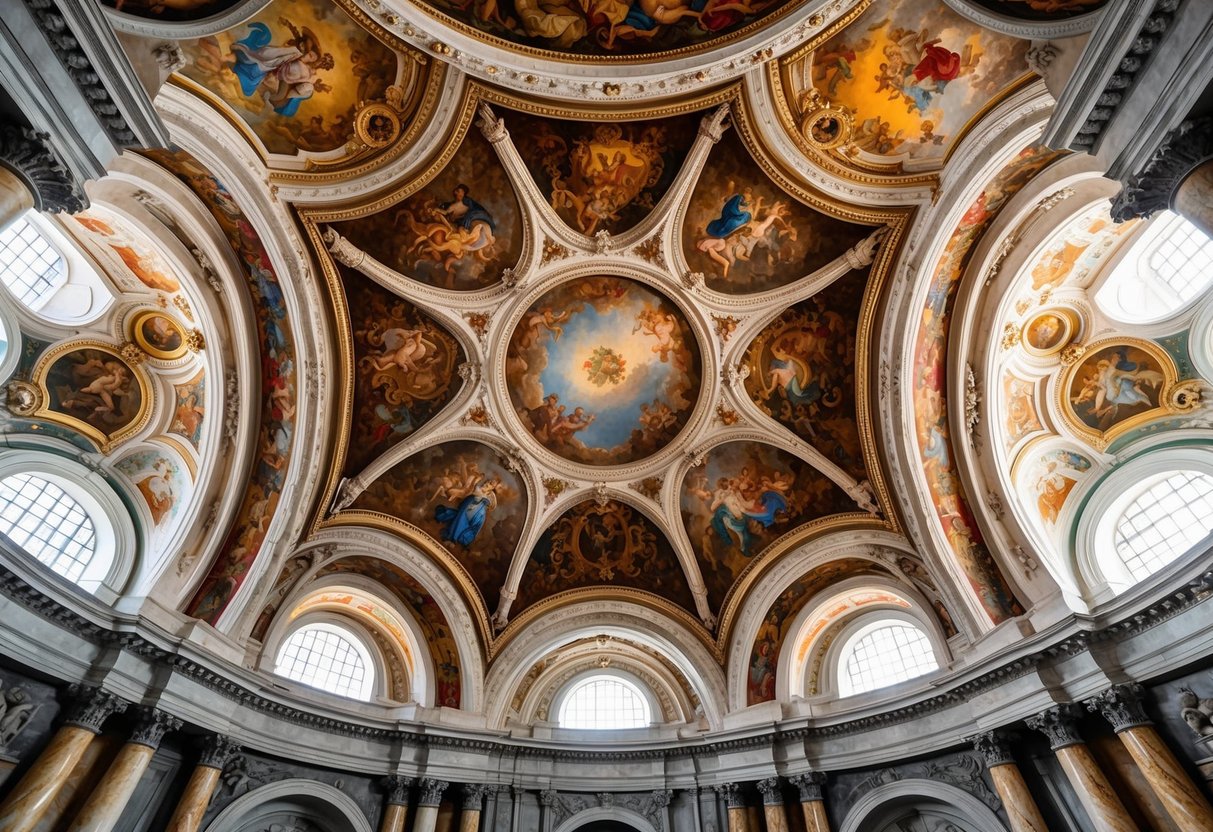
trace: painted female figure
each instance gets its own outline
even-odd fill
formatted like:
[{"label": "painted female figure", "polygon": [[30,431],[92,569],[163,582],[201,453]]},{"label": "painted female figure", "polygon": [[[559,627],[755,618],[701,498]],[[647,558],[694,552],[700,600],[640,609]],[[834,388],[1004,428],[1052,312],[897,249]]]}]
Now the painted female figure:
[{"label": "painted female figure", "polygon": [[436,506],[434,516],[437,521],[444,524],[442,539],[467,547],[473,543],[484,525],[488,515],[497,505],[497,492],[502,483],[497,477],[481,478],[472,489],[455,507],[444,505]]}]

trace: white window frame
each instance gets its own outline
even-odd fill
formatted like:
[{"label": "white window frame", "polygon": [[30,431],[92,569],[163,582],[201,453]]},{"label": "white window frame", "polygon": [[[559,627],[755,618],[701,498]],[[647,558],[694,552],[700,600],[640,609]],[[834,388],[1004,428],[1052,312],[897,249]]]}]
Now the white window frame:
[{"label": "white window frame", "polygon": [[[385,679],[383,660],[371,635],[358,621],[331,613],[319,613],[302,617],[296,621],[277,646],[273,671],[276,676],[294,685],[329,696],[361,702],[373,702],[381,696]],[[345,695],[288,676],[280,671],[286,650],[293,638],[305,630],[325,632],[347,641],[354,649],[363,663],[366,674],[370,676],[369,680],[363,680],[363,695]]]},{"label": "white window frame", "polygon": [[[96,537],[94,562],[76,585],[92,594],[103,603],[113,605],[122,595],[129,582],[137,562],[138,538],[127,507],[111,485],[99,474],[74,461],[46,451],[23,449],[0,453],[0,480],[16,474],[27,473],[55,483],[80,504],[93,521]],[[108,552],[113,557],[102,571],[102,560]],[[50,569],[38,561],[39,568]]]},{"label": "white window frame", "polygon": [[[0,285],[13,301],[36,315],[40,315],[41,310],[50,303],[59,290],[70,282],[71,272],[71,264],[62,247],[52,235],[47,233],[44,223],[39,221],[38,212],[32,209],[25,212],[1,229],[0,233],[9,233],[17,224],[24,224],[32,229],[58,259],[61,266],[61,273],[46,292],[40,295],[32,302],[27,302],[24,298],[18,297],[15,291],[7,282],[0,280]],[[0,272],[5,271],[5,265],[2,261],[5,247],[0,244]]]},{"label": "white window frame", "polygon": [[[827,655],[827,661],[832,673],[832,689],[839,699],[870,696],[878,697],[907,686],[917,685],[939,674],[946,666],[938,644],[929,627],[925,627],[917,617],[900,610],[886,608],[871,611],[857,616],[842,629],[835,641],[838,646]],[[868,690],[854,690],[846,666],[857,643],[872,632],[891,626],[903,626],[919,632],[930,647],[937,668],[919,675]]]},{"label": "white window frame", "polygon": [[[577,675],[564,684],[553,698],[553,703],[549,712],[555,715],[555,726],[564,731],[572,731],[598,734],[647,730],[659,720],[662,713],[659,703],[647,684],[633,674],[607,667],[594,669]],[[622,684],[639,697],[646,710],[647,724],[639,726],[618,728],[582,728],[563,725],[563,716],[568,700],[576,690],[597,680],[608,680]]]}]

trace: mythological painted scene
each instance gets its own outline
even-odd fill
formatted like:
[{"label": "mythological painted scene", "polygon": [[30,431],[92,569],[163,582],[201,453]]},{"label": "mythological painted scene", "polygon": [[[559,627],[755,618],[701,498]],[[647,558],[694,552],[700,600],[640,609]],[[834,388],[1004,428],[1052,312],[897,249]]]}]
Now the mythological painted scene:
[{"label": "mythological painted scene", "polygon": [[512,334],[507,353],[506,372],[512,403],[525,427],[543,446],[572,461],[597,465],[623,465],[651,455],[671,441],[687,422],[700,388],[700,358],[690,327],[680,310],[665,297],[637,281],[607,276],[579,279],[559,285],[539,298],[528,310]]},{"label": "mythological painted scene", "polygon": [[377,558],[357,556],[341,559],[322,568],[313,577],[317,580],[333,574],[359,574],[385,587],[409,609],[423,632],[424,642],[428,644],[436,674],[436,706],[459,708],[461,700],[461,666],[457,646],[449,621],[432,595],[403,569]]},{"label": "mythological painted scene", "polygon": [[855,360],[857,326],[867,280],[865,272],[851,272],[810,299],[789,308],[759,334],[747,350],[745,360],[751,371],[745,381],[746,391],[758,406],[801,437],[859,481],[869,477],[863,456],[856,415]]},{"label": "mythological painted scene", "polygon": [[696,136],[698,116],[691,116],[639,122],[583,122],[543,119],[517,113],[506,117],[515,144],[537,185],[558,215],[572,228],[590,237],[602,229],[618,235],[645,219],[667,191]]},{"label": "mythological painted scene", "polygon": [[183,466],[169,455],[155,449],[143,449],[123,457],[115,465],[135,486],[145,502],[151,514],[153,525],[158,528],[170,525],[184,503],[188,501],[192,488],[189,482],[188,475]]},{"label": "mythological painted scene", "polygon": [[1166,376],[1159,357],[1138,347],[1124,344],[1113,344],[1087,354],[1072,372],[1065,395],[1065,400],[1075,418],[1092,430],[1106,432],[1124,421],[1158,407]]},{"label": "mythological painted scene", "polygon": [[695,606],[686,577],[676,555],[665,536],[642,512],[622,502],[611,500],[600,506],[596,501],[585,501],[568,510],[545,531],[531,553],[511,613],[513,618],[530,605],[564,591],[593,586],[624,587],[646,591],[695,613]]},{"label": "mythological painted scene", "polygon": [[701,464],[687,471],[681,494],[681,511],[687,533],[698,558],[712,609],[719,609],[735,578],[775,540],[805,523],[824,516],[855,510],[854,502],[830,480],[804,461],[772,446],[755,442],[731,442],[712,449]]},{"label": "mythological painted scene", "polygon": [[195,377],[184,384],[174,385],[174,415],[167,431],[182,436],[197,450],[200,448],[202,430],[206,414],[205,396],[206,384],[205,371],[200,371]]},{"label": "mythological painted scene", "polygon": [[631,2],[620,0],[551,0],[541,3],[534,0],[492,0],[488,2],[468,3],[461,0],[430,0],[424,4],[469,26],[518,45],[583,55],[649,54],[693,46],[739,30],[781,8],[799,3],[770,0],[638,0]]},{"label": "mythological painted scene", "polygon": [[1018,79],[1028,74],[1026,59],[1029,42],[994,33],[970,22],[934,0],[876,0],[857,21],[789,68],[793,93],[798,99],[808,96],[810,87],[834,105],[846,109],[853,121],[850,139],[843,148],[844,152],[879,157],[902,157],[929,164],[939,164],[970,120]]},{"label": "mythological painted scene", "polygon": [[505,582],[511,559],[521,536],[527,510],[527,496],[524,483],[516,473],[507,468],[496,452],[487,446],[471,441],[454,441],[427,448],[401,462],[369,486],[354,502],[351,509],[378,512],[402,519],[421,529],[455,556],[476,579],[489,610],[496,609],[497,593]]},{"label": "mythological painted scene", "polygon": [[355,109],[362,103],[383,99],[397,82],[397,55],[361,27],[330,0],[276,0],[252,18],[223,33],[181,43],[189,63],[180,72],[218,97],[242,118],[271,153],[293,156],[300,151],[323,153],[339,149],[353,136]]},{"label": "mythological painted scene", "polygon": [[84,240],[103,251],[108,251],[118,258],[128,273],[144,286],[152,290],[174,293],[180,289],[180,284],[166,260],[154,249],[147,245],[146,237],[137,233],[123,220],[115,214],[99,207],[95,207],[72,216],[82,233]]},{"label": "mythological painted scene", "polygon": [[1092,468],[1091,460],[1079,453],[1067,450],[1052,450],[1038,456],[1025,477],[1031,499],[1028,504],[1034,504],[1040,519],[1046,527],[1054,527],[1070,493],[1084,474]]},{"label": "mythological painted scene", "polygon": [[342,268],[354,350],[354,396],[346,472],[353,476],[379,455],[408,436],[436,414],[456,395],[463,383],[456,369],[466,358],[458,342],[429,316],[359,273]]},{"label": "mythological painted scene", "polygon": [[995,14],[1027,20],[1040,21],[1048,21],[1061,20],[1099,10],[1109,0],[973,0]]},{"label": "mythological painted scene", "polygon": [[729,130],[713,149],[694,189],[683,226],[683,251],[692,271],[703,273],[707,287],[726,294],[744,294],[764,291],[792,283],[833,261],[866,236],[870,229],[835,219],[806,206],[777,187],[754,160],[735,130]]},{"label": "mythological painted scene", "polygon": [[801,609],[816,595],[833,584],[857,575],[883,573],[882,569],[869,561],[853,558],[832,561],[809,571],[784,590],[770,607],[756,636],[752,651],[747,679],[747,706],[775,699],[776,674],[781,650],[788,632]]},{"label": "mythological painted scene", "polygon": [[219,14],[237,5],[242,0],[102,0],[103,4],[118,11],[135,16],[154,20],[171,21],[197,21]]},{"label": "mythological painted scene", "polygon": [[495,151],[478,129],[471,129],[446,167],[427,186],[391,207],[372,215],[333,224],[336,229],[354,244],[384,264],[409,277],[445,289],[474,290],[498,283],[502,269],[515,266],[522,251],[523,235],[520,205]]},{"label": "mythological painted scene", "polygon": [[48,408],[83,422],[102,434],[107,436],[117,433],[137,420],[144,404],[143,391],[133,369],[117,355],[99,349],[83,348],[65,353],[56,358],[47,370],[45,384],[48,396]]},{"label": "mythological painted scene", "polygon": [[285,299],[271,259],[258,234],[228,189],[191,155],[182,150],[148,151],[149,157],[166,167],[195,192],[215,219],[242,264],[256,322],[261,365],[261,415],[256,445],[256,460],[251,471],[239,515],[230,532],[222,550],[191,603],[190,614],[214,623],[244,579],[266,536],[283,489],[293,449],[297,403],[294,339]]},{"label": "mythological painted scene", "polygon": [[1003,403],[1005,415],[1006,439],[1008,452],[1022,439],[1030,434],[1044,429],[1037,412],[1036,397],[1036,385],[1032,382],[1009,373],[1003,375]]}]

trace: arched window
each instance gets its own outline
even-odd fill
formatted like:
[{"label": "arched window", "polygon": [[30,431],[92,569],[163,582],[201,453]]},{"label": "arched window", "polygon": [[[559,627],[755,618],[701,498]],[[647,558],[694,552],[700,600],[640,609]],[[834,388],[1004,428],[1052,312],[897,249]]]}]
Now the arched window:
[{"label": "arched window", "polygon": [[279,652],[275,673],[334,694],[364,700],[371,699],[374,682],[374,665],[366,645],[350,630],[330,624],[315,623],[301,627],[291,634]]},{"label": "arched window", "polygon": [[1206,291],[1213,282],[1213,239],[1183,217],[1166,211],[1135,245],[1134,250],[1119,263],[1096,295],[1097,302],[1112,317],[1131,323],[1146,323],[1164,318],[1180,310]]},{"label": "arched window", "polygon": [[872,623],[853,634],[841,652],[839,670],[839,689],[842,696],[855,695],[902,682],[936,670],[938,666],[930,640],[918,627],[900,620],[884,620]]},{"label": "arched window", "polygon": [[561,728],[604,730],[647,728],[651,721],[650,706],[645,696],[634,684],[617,676],[599,675],[586,678],[576,684],[565,696],[561,705],[558,722]]},{"label": "arched window", "polygon": [[1116,523],[1114,537],[1116,550],[1135,581],[1142,581],[1185,553],[1213,530],[1213,476],[1203,472],[1180,471],[1153,481],[1124,509]]},{"label": "arched window", "polygon": [[19,301],[31,310],[39,310],[67,279],[67,270],[63,257],[28,219],[20,218],[0,232],[0,280]]},{"label": "arched window", "polygon": [[82,583],[87,573],[105,572],[109,564],[97,564],[96,529],[93,519],[81,504],[55,482],[30,474],[23,473],[9,476],[0,481],[0,531],[9,537],[15,544],[59,574],[76,583]]}]

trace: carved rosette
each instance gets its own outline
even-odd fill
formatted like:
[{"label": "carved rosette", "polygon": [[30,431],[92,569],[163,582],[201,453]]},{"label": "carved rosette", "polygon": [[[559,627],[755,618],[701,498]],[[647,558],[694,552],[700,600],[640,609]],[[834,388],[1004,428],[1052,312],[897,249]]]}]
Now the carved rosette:
[{"label": "carved rosette", "polygon": [[727,807],[731,809],[736,808],[745,808],[745,803],[744,798],[740,784],[734,783],[725,783],[714,786],[716,793],[725,799]]},{"label": "carved rosette", "polygon": [[1027,727],[1045,734],[1049,741],[1051,749],[1055,751],[1084,743],[1077,726],[1080,710],[1077,706],[1071,703],[1065,703],[1053,707],[1025,720]]},{"label": "carved rosette", "polygon": [[79,684],[71,684],[68,689],[69,697],[74,700],[67,715],[66,724],[99,734],[106,719],[111,715],[124,712],[129,704],[108,692],[95,687]]},{"label": "carved rosette", "polygon": [[764,805],[782,805],[782,791],[780,785],[780,780],[777,776],[757,781],[756,786],[762,797]]},{"label": "carved rosette", "polygon": [[826,779],[824,772],[814,771],[788,777],[789,782],[798,789],[801,803],[823,800],[823,790]]},{"label": "carved rosette", "polygon": [[157,749],[165,735],[170,732],[179,730],[183,724],[181,720],[155,708],[143,708],[140,713],[140,717],[128,741],[132,744],[144,745],[153,749]]},{"label": "carved rosette", "polygon": [[236,741],[222,734],[214,734],[207,736],[202,746],[202,751],[198,762],[198,766],[224,770],[237,754],[240,746]]},{"label": "carved rosette", "polygon": [[1152,725],[1152,720],[1145,714],[1143,701],[1144,689],[1139,683],[1114,685],[1086,702],[1087,708],[1091,713],[1100,713],[1111,725],[1117,734],[1131,728]]},{"label": "carved rosette", "polygon": [[420,790],[418,804],[420,806],[436,807],[440,805],[442,796],[449,785],[448,781],[426,778],[420,781]]},{"label": "carved rosette", "polygon": [[1003,765],[1015,764],[1009,737],[1005,733],[998,731],[989,731],[972,737],[971,741],[974,748],[983,759],[987,768],[992,768]]}]

